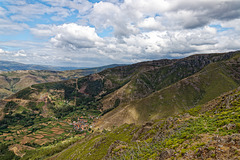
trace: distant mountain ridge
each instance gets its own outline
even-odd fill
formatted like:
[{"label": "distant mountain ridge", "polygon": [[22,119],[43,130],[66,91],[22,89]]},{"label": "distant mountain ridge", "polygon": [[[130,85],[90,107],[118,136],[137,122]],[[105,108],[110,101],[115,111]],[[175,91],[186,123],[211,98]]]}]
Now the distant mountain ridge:
[{"label": "distant mountain ridge", "polygon": [[105,68],[109,68],[123,65],[125,64],[113,64],[104,66],[96,67],[66,67],[56,66],[44,65],[26,64],[21,63],[12,61],[4,61],[0,60],[0,71],[8,71],[25,70],[43,70],[60,71],[71,70],[84,69],[88,70],[88,68]]},{"label": "distant mountain ridge", "polygon": [[39,65],[27,64],[20,63],[12,61],[0,61],[0,70],[3,71],[8,71],[23,70],[55,70],[54,68],[46,66]]},{"label": "distant mountain ridge", "polygon": [[[28,70],[7,71],[0,71],[0,100],[9,96],[15,93],[20,90],[30,86],[34,84],[59,81],[71,79],[78,78],[91,74],[96,73],[108,68],[119,66],[121,65],[116,64],[114,64],[110,65],[92,68],[79,69],[75,70],[56,71],[46,70],[52,68],[45,68],[41,66],[38,67],[29,65],[32,68],[24,68]],[[19,67],[19,63],[16,63],[16,69],[21,69],[23,68]],[[41,69],[45,69],[43,70],[30,70],[32,69],[36,69],[36,68]],[[2,66],[0,61],[0,67],[5,65],[3,64]]]}]

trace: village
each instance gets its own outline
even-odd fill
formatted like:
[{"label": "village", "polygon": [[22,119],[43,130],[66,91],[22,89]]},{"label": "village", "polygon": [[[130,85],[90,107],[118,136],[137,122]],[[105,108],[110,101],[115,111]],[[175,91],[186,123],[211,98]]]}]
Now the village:
[{"label": "village", "polygon": [[71,123],[69,123],[69,125],[73,125],[73,128],[78,131],[86,131],[92,128],[92,124],[91,126],[89,120],[93,120],[94,118],[94,116],[90,116],[86,117],[80,116],[82,117],[78,117],[77,120],[78,121],[74,121]]}]

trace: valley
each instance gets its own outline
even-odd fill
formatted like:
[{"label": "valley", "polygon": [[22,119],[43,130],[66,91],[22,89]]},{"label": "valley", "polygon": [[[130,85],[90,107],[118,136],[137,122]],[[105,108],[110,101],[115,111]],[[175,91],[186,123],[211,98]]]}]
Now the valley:
[{"label": "valley", "polygon": [[240,160],[240,26],[240,0],[200,0],[194,1],[182,0],[29,0],[0,0],[0,160]]},{"label": "valley", "polygon": [[[59,82],[44,81],[39,84],[32,83],[9,97],[2,100],[0,104],[1,115],[0,128],[0,141],[4,150],[3,155],[24,159],[117,159],[122,157],[136,159],[143,157],[147,159],[164,159],[172,157],[179,159],[198,159],[203,152],[207,158],[215,158],[223,156],[237,157],[239,149],[238,144],[239,125],[240,121],[238,114],[239,110],[240,62],[240,51],[235,52],[193,55],[182,59],[166,59],[144,62],[111,68],[82,77],[82,71],[54,72],[58,77],[54,79]],[[45,76],[46,81],[49,77],[49,71],[27,71],[23,72]],[[230,153],[231,148],[227,147],[229,142],[224,141],[230,138],[234,141],[234,154]],[[225,152],[221,154],[217,150],[220,144]],[[17,87],[17,80],[13,78],[10,82]],[[218,145],[216,137],[224,139]],[[7,72],[3,74],[12,74],[12,72]],[[60,82],[61,78],[65,80]]]},{"label": "valley", "polygon": [[[20,70],[5,72],[7,71],[0,71],[0,99],[2,99],[8,97],[13,94],[21,90],[34,84],[50,82],[54,82],[66,80],[71,79],[78,78],[91,74],[99,72],[105,69],[117,66],[121,66],[120,65],[114,64],[112,65],[104,66],[100,67],[83,69],[73,70],[60,71],[40,70]],[[15,69],[20,69],[22,68],[17,65]],[[0,63],[0,68],[3,64]],[[43,69],[47,69],[45,68],[40,68]]]}]

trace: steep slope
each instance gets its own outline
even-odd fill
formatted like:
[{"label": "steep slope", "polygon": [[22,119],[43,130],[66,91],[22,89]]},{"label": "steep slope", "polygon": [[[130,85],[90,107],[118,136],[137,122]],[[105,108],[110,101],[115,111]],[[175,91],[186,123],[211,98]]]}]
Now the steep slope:
[{"label": "steep slope", "polygon": [[[198,72],[202,69],[209,64],[220,61],[226,60],[230,58],[235,54],[239,54],[240,52],[231,52],[233,53],[217,54],[211,54],[195,55],[185,58],[173,61],[174,62],[167,65],[156,67],[158,66],[153,66],[146,69],[146,67],[138,72],[134,77],[132,77],[128,84],[121,89],[118,90],[114,93],[107,96],[101,101],[104,108],[112,108],[115,103],[114,102],[119,99],[121,104],[127,102],[137,99],[145,97],[156,91],[160,90],[166,87]],[[99,73],[100,74],[103,72]]]},{"label": "steep slope", "polygon": [[[50,160],[73,159],[71,160],[80,159],[96,160],[101,159],[181,159],[237,159],[240,155],[240,149],[239,145],[240,141],[240,87],[238,89],[228,92],[204,105],[188,110],[183,114],[176,115],[153,122],[149,122],[142,125],[125,124],[110,131],[105,131],[101,133],[97,132],[84,138],[58,153],[60,144],[55,146],[43,147],[37,150],[29,151],[22,159],[46,159]],[[47,158],[49,155],[54,155],[51,157]]]},{"label": "steep slope", "polygon": [[112,111],[103,116],[101,119],[96,125],[97,128],[105,128],[110,127],[114,125],[120,125],[126,123],[143,123],[147,121],[162,118],[167,117],[172,115],[205,103],[222,94],[239,86],[240,82],[240,58],[239,54],[228,60],[212,63],[208,65],[199,72],[193,75],[179,81],[178,82],[157,91],[144,98],[140,99],[127,103],[121,105]]}]

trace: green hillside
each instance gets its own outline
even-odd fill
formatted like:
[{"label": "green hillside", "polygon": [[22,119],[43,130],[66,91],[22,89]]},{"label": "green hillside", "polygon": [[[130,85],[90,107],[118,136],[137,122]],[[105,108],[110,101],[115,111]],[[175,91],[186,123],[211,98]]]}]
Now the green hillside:
[{"label": "green hillside", "polygon": [[81,159],[95,160],[100,159],[168,159],[223,159],[234,159],[240,156],[240,148],[238,144],[240,141],[239,136],[240,138],[240,87],[209,102],[207,106],[203,105],[186,111],[182,114],[178,114],[167,118],[146,123],[142,125],[126,124],[108,131],[104,130],[101,134],[97,132],[80,140],[61,152],[48,158],[49,150],[55,151],[59,147],[58,145],[54,146],[44,147],[37,150],[27,152],[23,159],[46,159],[50,160]]},{"label": "green hillside", "polygon": [[[7,146],[12,151],[18,156],[22,157],[28,150],[35,150],[30,152],[25,156],[35,156],[47,157],[59,152],[78,140],[77,136],[84,136],[88,135],[93,136],[102,134],[95,131],[103,131],[110,134],[111,140],[120,140],[121,146],[126,144],[121,142],[130,143],[129,139],[132,139],[133,133],[129,135],[125,133],[139,127],[131,124],[142,125],[149,121],[158,121],[164,118],[185,112],[194,107],[198,110],[204,104],[226,92],[238,87],[240,83],[240,72],[239,68],[240,56],[240,51],[218,54],[207,54],[195,55],[181,59],[149,61],[126,66],[121,66],[110,68],[98,73],[93,74],[80,78],[56,82],[51,82],[38,84],[34,84],[1,101],[0,106],[0,142],[4,144],[3,148]],[[72,71],[62,73],[54,72],[59,76],[71,78],[81,74],[82,70],[79,70],[79,74]],[[113,142],[108,140],[104,146],[104,152],[98,151],[100,156],[106,155],[105,151]],[[81,142],[85,145],[90,146],[98,141],[97,138],[90,143],[84,137]],[[119,131],[113,133],[105,130],[110,130],[115,126],[121,126]],[[58,146],[54,151],[42,156],[49,147],[53,147]],[[9,83],[5,83],[5,86],[14,84],[21,81],[13,78]],[[49,78],[47,70],[45,73],[39,72],[38,76]],[[88,153],[87,147],[78,152]],[[97,149],[98,143],[92,147]],[[118,132],[123,137],[116,136]],[[39,150],[40,153],[34,153]],[[62,144],[65,139],[66,143]],[[124,123],[129,124],[123,126]],[[93,155],[98,152],[91,153]]]},{"label": "green hillside", "polygon": [[[118,99],[120,99],[120,102],[123,103],[127,102],[128,103],[133,100],[138,100],[142,98],[146,97],[154,92],[158,91],[181,80],[198,72],[208,65],[219,61],[223,61],[229,59],[236,54],[239,55],[239,52],[231,52],[233,53],[217,54],[211,54],[195,55],[181,59],[177,60],[172,60],[172,63],[167,64],[163,65],[157,65],[147,66],[142,66],[140,70],[135,74],[127,84],[112,94],[110,94],[103,98],[102,102],[104,107],[108,108],[109,107],[113,107],[114,102]],[[106,73],[104,72],[100,72],[99,74]]]},{"label": "green hillside", "polygon": [[[118,125],[126,123],[143,123],[147,121],[161,118],[170,116],[176,113],[184,112],[183,111],[205,103],[226,92],[235,88],[240,85],[240,80],[239,78],[240,72],[239,68],[240,62],[239,54],[228,60],[212,63],[208,65],[199,72],[190,76],[170,85],[151,94],[141,99],[138,99],[131,102],[126,102],[107,114],[103,116],[101,120],[96,124],[97,128],[104,128]],[[133,87],[129,83],[127,88]],[[114,97],[117,97],[117,95],[113,93]],[[112,95],[108,95],[106,99],[107,99]],[[179,71],[182,68],[177,67]],[[125,91],[128,90],[124,88]]]}]

